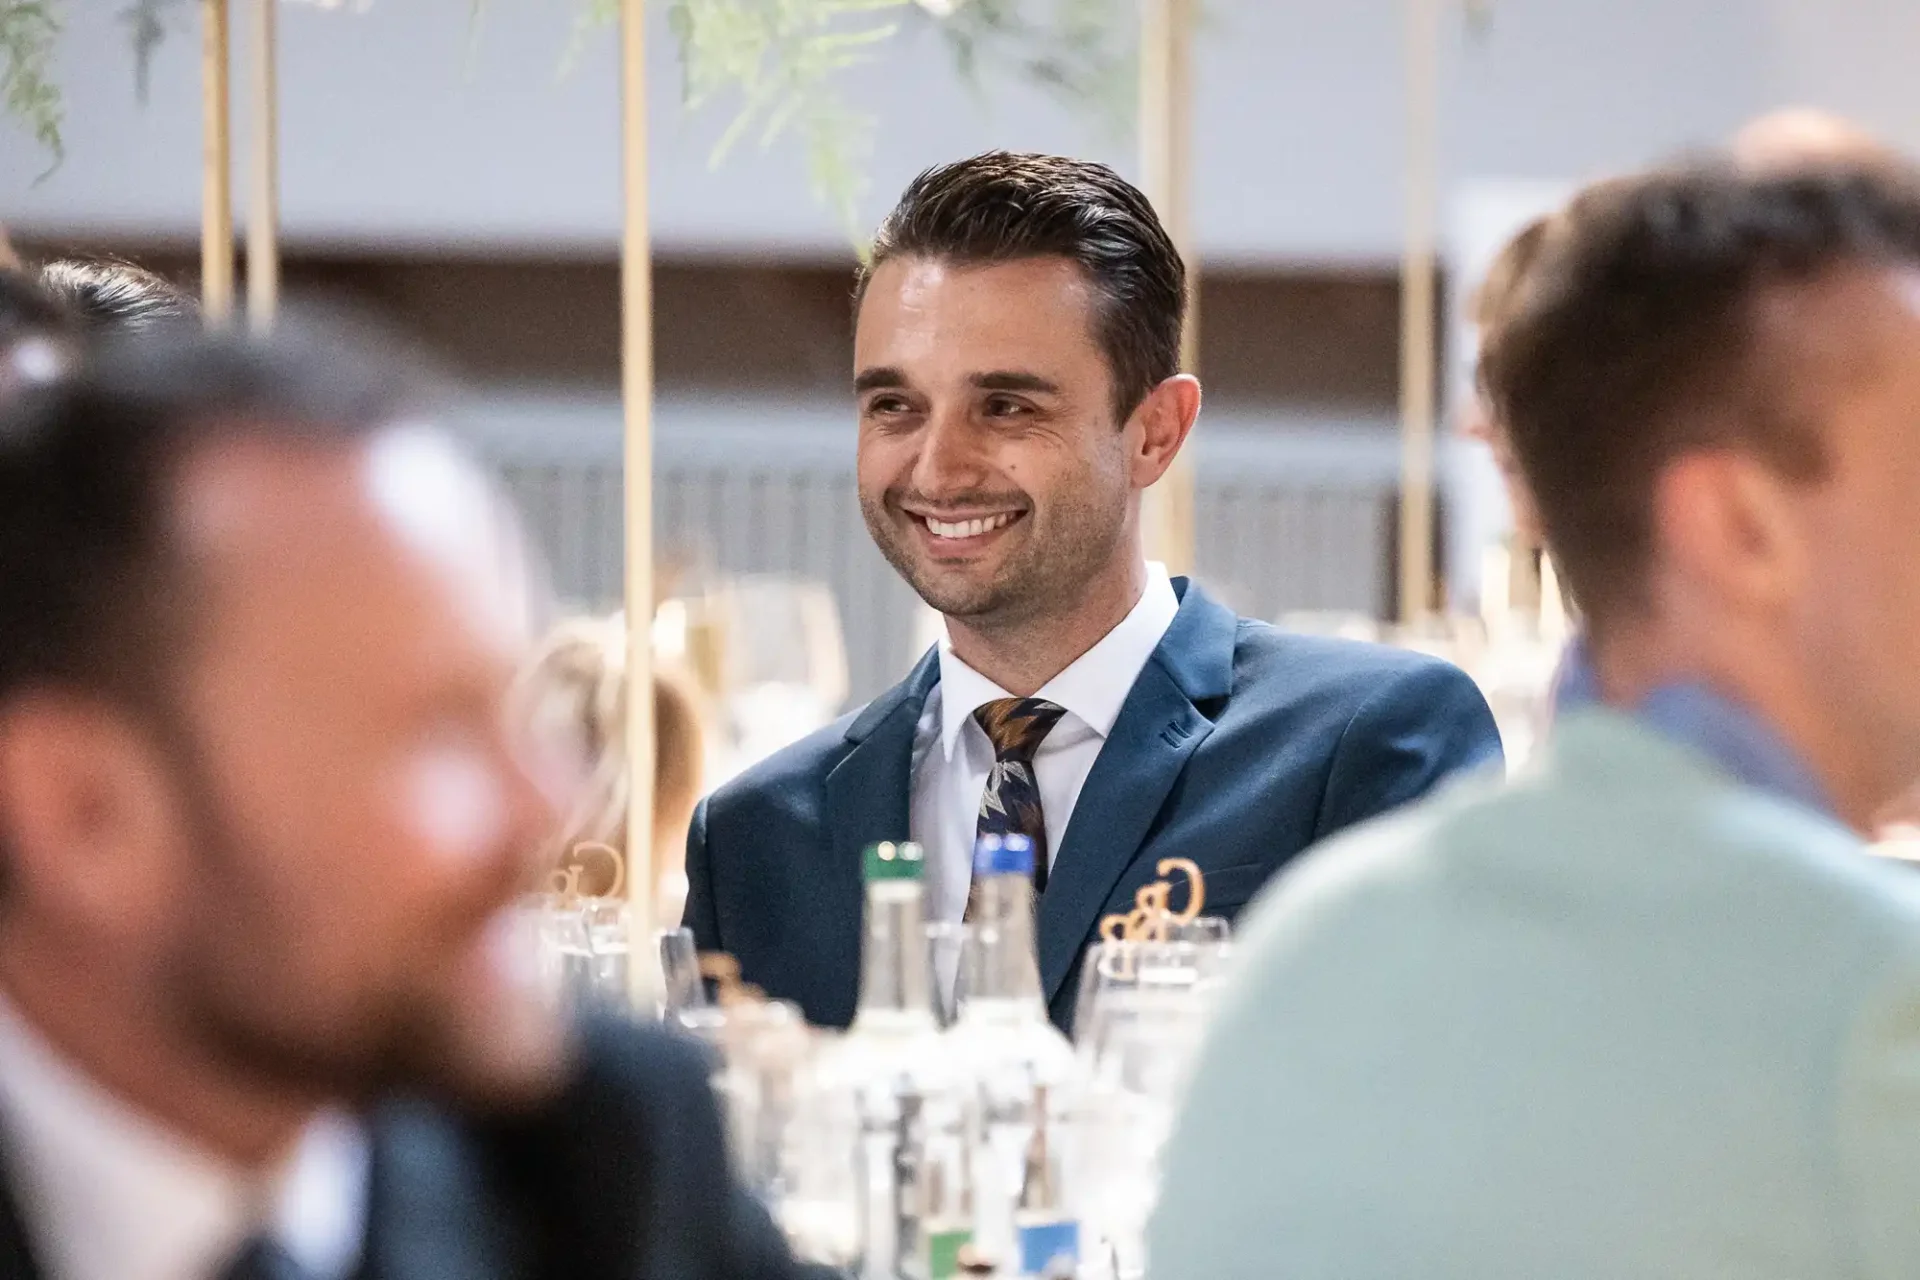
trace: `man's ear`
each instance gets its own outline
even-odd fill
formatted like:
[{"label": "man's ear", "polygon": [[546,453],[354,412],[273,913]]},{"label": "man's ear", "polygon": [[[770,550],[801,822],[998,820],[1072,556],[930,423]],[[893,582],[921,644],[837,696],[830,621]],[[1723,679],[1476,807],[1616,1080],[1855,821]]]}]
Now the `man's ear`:
[{"label": "man's ear", "polygon": [[7,908],[28,910],[49,923],[89,938],[122,932],[158,918],[178,882],[174,861],[179,851],[177,806],[159,750],[132,717],[98,700],[46,691],[19,696],[0,708],[0,856],[6,859],[3,891]]},{"label": "man's ear", "polygon": [[1165,380],[1151,390],[1132,415],[1129,426],[1139,428],[1139,444],[1132,461],[1134,487],[1142,490],[1157,482],[1171,466],[1195,425],[1201,409],[1202,395],[1199,379],[1182,373]]},{"label": "man's ear", "polygon": [[1770,612],[1797,596],[1811,567],[1806,537],[1791,490],[1793,482],[1751,456],[1728,450],[1691,454],[1672,463],[1657,480],[1654,509],[1656,535],[1662,556],[1691,582],[1738,609]]}]

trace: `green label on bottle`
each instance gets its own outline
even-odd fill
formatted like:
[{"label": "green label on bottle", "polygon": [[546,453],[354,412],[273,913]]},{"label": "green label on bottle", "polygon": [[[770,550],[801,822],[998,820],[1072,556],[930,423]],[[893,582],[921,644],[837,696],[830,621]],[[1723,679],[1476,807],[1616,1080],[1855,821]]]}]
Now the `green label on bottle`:
[{"label": "green label on bottle", "polygon": [[929,1257],[928,1280],[949,1280],[961,1274],[961,1256],[972,1240],[972,1232],[969,1228],[945,1231],[930,1231],[926,1238]]}]

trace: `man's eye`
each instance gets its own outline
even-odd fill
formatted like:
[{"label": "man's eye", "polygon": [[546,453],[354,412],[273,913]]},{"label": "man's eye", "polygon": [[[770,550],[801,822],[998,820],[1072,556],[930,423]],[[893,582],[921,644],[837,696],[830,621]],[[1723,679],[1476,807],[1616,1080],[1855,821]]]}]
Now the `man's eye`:
[{"label": "man's eye", "polygon": [[908,407],[904,399],[896,396],[887,396],[868,401],[867,412],[871,414],[893,414],[906,412]]},{"label": "man's eye", "polygon": [[989,417],[1006,417],[1022,415],[1030,411],[1026,403],[1017,399],[1004,397],[998,397],[987,400],[986,411]]}]

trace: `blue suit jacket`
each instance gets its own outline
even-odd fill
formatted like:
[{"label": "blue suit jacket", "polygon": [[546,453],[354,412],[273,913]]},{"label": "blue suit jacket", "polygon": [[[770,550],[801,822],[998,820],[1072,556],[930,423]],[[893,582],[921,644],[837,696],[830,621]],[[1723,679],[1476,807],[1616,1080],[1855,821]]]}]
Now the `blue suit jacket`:
[{"label": "blue suit jacket", "polygon": [[[1480,692],[1458,668],[1422,655],[1352,642],[1294,635],[1236,616],[1181,579],[1179,613],[1131,690],[1079,797],[1038,910],[1038,950],[1043,987],[1056,1025],[1070,1027],[1080,961],[1102,915],[1128,909],[1163,857],[1189,857],[1206,873],[1206,913],[1233,916],[1270,876],[1303,849],[1334,832],[1419,797],[1450,772],[1501,759],[1497,730]],[[784,750],[717,791],[698,807],[689,836],[687,923],[701,949],[734,955],[745,980],[799,1004],[815,1024],[844,1028],[855,1014],[863,932],[862,848],[870,842],[909,839],[912,746],[923,705],[940,677],[937,654],[930,652],[904,681],[861,711]]]}]

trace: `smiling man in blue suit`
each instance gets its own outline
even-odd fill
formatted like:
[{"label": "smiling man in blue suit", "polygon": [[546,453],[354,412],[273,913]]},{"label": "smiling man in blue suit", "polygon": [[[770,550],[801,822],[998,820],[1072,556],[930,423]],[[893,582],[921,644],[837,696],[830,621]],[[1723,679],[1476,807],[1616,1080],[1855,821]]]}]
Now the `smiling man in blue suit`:
[{"label": "smiling man in blue suit", "polygon": [[1421,796],[1451,772],[1500,760],[1499,737],[1482,697],[1463,673],[1437,660],[1373,646],[1290,635],[1236,615],[1144,558],[1141,495],[1170,468],[1200,413],[1200,383],[1178,370],[1185,301],[1185,267],[1144,196],[1104,166],[1056,157],[991,153],[923,173],[882,226],[860,283],[855,345],[859,491],[868,529],[891,564],[945,620],[948,638],[895,687],[861,712],[770,758],[705,801],[689,834],[687,921],[702,949],[731,952],[748,980],[801,1005],[812,1022],[844,1027],[855,1013],[862,937],[861,847],[873,841],[915,839],[927,848],[928,913],[937,921],[963,918],[976,836],[1017,831],[1036,840],[1039,968],[1055,1022],[1069,1025],[1080,959],[1103,914],[1125,909],[1166,856],[1190,857],[1207,874],[1207,910],[1231,916],[1292,856],[1326,835]]}]

